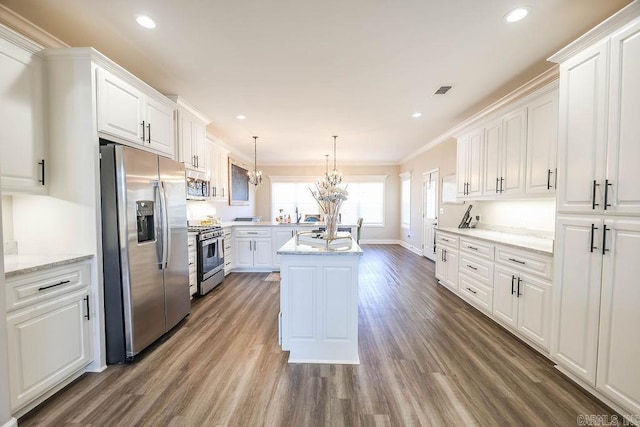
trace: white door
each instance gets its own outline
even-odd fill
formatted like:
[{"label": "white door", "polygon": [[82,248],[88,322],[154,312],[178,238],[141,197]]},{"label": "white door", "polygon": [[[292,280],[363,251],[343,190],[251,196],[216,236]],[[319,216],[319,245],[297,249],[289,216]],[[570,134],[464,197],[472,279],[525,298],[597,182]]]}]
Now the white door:
[{"label": "white door", "polygon": [[423,174],[423,199],[424,203],[423,210],[423,256],[435,261],[436,260],[435,241],[435,228],[437,225],[438,201],[438,192],[439,172],[437,169]]},{"label": "white door", "polygon": [[179,141],[178,146],[179,160],[189,167],[195,167],[195,160],[192,139],[192,128],[190,115],[189,115],[183,111],[178,111],[178,131],[177,133]]},{"label": "white door", "polygon": [[467,195],[472,196],[480,196],[482,192],[483,152],[483,129],[480,129],[472,134],[470,138],[469,149],[469,174],[467,190]]},{"label": "white door", "polygon": [[458,290],[458,273],[459,269],[458,264],[458,252],[454,250],[446,249],[444,256],[445,260],[446,276],[446,283],[449,288],[455,292],[459,291]]},{"label": "white door", "polygon": [[517,277],[521,280],[516,285],[516,289],[521,294],[517,297],[518,309],[518,322],[517,327],[519,331],[533,342],[545,349],[549,349],[549,336],[550,328],[549,315],[551,311],[551,283],[522,274]]},{"label": "white door", "polygon": [[607,77],[607,44],[602,43],[585,50],[564,63],[560,67],[559,123],[558,142],[558,212],[590,213],[602,212],[603,194],[606,160],[606,121]]},{"label": "white door", "polygon": [[157,151],[169,155],[172,159],[175,153],[174,134],[174,110],[163,103],[155,100],[147,96],[146,101],[146,116],[148,123],[146,137],[148,146]]},{"label": "white door", "polygon": [[206,156],[206,148],[205,144],[206,140],[206,127],[201,122],[193,120],[192,125],[192,129],[193,147],[195,158],[195,167],[201,171],[206,172],[207,165]]},{"label": "white door", "polygon": [[498,194],[500,189],[501,163],[500,151],[502,140],[502,118],[486,126],[485,131],[485,138],[484,157],[485,161],[483,185],[483,194],[490,196]]},{"label": "white door", "polygon": [[609,120],[608,122],[609,136],[607,177],[609,181],[601,185],[609,184],[607,191],[607,203],[611,205],[606,207],[607,211],[624,214],[640,214],[640,185],[638,185],[638,167],[640,163],[640,85],[638,76],[640,76],[640,21],[636,20],[636,23],[617,34],[611,40],[611,71]]},{"label": "white door", "polygon": [[456,179],[457,183],[456,188],[456,194],[458,198],[462,198],[466,197],[467,189],[467,182],[469,175],[468,166],[469,168],[470,135],[466,135],[458,139],[457,144]]},{"label": "white door", "polygon": [[293,228],[289,227],[283,226],[283,228],[277,228],[273,230],[272,238],[273,244],[272,253],[273,251],[273,263],[274,267],[280,267],[281,263],[281,255],[277,255],[276,252],[287,242],[295,235]]},{"label": "white door", "polygon": [[143,123],[143,94],[137,89],[117,77],[102,69],[97,69],[97,113],[98,131],[113,135],[137,144],[143,144],[143,140],[146,140],[146,122]]},{"label": "white door", "polygon": [[444,250],[441,248],[436,248],[436,258],[435,262],[436,262],[435,276],[438,280],[442,281],[446,281],[446,275],[447,271],[446,268],[446,264],[444,260]]},{"label": "white door", "polygon": [[556,224],[556,240],[557,246],[554,252],[553,322],[551,344],[551,357],[558,363],[590,384],[595,386],[600,302],[602,256],[602,242],[603,220],[597,217],[589,218],[559,217]]},{"label": "white door", "polygon": [[602,287],[602,296],[600,316],[600,328],[598,360],[597,388],[630,411],[635,414],[640,414],[640,341],[637,336],[640,328],[640,310],[638,306],[640,299],[640,220],[608,220],[604,222],[608,229],[606,240],[606,252],[603,256]]},{"label": "white door", "polygon": [[494,293],[493,312],[494,316],[504,323],[514,328],[517,328],[518,318],[518,299],[516,293],[516,282],[518,273],[500,266],[496,266],[494,276]]},{"label": "white door", "polygon": [[554,194],[557,187],[557,171],[556,167],[558,119],[558,91],[555,90],[530,103],[528,108],[527,143],[526,194]]}]

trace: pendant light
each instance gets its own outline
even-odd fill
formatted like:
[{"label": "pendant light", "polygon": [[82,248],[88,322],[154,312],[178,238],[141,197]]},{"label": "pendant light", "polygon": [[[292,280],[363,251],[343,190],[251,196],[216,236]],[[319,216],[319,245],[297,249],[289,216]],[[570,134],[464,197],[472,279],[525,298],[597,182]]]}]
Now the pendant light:
[{"label": "pendant light", "polygon": [[338,136],[334,135],[334,160],[333,171],[329,173],[325,173],[326,181],[332,186],[336,186],[342,182],[342,173],[337,170],[337,166],[336,145],[336,141]]},{"label": "pendant light", "polygon": [[253,135],[254,141],[254,167],[253,171],[248,172],[249,182],[250,184],[254,185],[256,190],[263,182],[262,171],[257,169],[257,141],[258,137]]}]

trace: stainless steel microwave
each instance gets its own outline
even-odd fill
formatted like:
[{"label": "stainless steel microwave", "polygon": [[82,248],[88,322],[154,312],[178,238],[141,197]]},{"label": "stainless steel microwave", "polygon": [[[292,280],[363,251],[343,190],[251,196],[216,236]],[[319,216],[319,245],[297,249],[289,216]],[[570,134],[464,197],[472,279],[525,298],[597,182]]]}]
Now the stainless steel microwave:
[{"label": "stainless steel microwave", "polygon": [[210,183],[206,174],[189,170],[186,170],[186,198],[189,200],[207,200],[210,196]]}]

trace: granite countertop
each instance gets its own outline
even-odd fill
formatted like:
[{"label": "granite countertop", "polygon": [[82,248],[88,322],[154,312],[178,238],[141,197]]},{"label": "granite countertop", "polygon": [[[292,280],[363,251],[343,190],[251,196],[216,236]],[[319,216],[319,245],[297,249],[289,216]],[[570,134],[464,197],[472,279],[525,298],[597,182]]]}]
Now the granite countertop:
[{"label": "granite countertop", "polygon": [[553,255],[554,240],[533,236],[514,234],[478,228],[471,228],[463,229],[452,227],[437,227],[437,230],[441,231],[483,240],[512,247],[519,249],[523,249],[537,252],[546,255]]},{"label": "granite countertop", "polygon": [[93,258],[93,254],[76,255],[71,254],[59,255],[12,255],[4,255],[5,278],[7,278],[23,274],[34,272],[86,260]]},{"label": "granite countertop", "polygon": [[[286,226],[293,227],[307,227],[312,228],[325,226],[325,222],[319,222],[281,223],[274,221],[262,221],[258,222],[242,221],[228,221],[226,222],[222,222],[222,227],[239,226],[246,226],[251,227],[255,226],[276,227],[282,227]],[[338,227],[355,227],[358,225],[352,224],[338,224]]]},{"label": "granite countertop", "polygon": [[363,251],[353,238],[351,238],[351,245],[349,248],[341,249],[329,249],[325,247],[316,247],[304,244],[296,244],[296,236],[285,243],[276,253],[280,255],[315,255],[338,256],[363,256]]}]

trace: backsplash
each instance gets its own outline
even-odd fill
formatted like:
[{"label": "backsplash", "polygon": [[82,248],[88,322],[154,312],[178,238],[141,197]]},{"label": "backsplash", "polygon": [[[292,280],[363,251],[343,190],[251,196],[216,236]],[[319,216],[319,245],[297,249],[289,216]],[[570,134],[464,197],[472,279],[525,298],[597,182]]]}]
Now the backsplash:
[{"label": "backsplash", "polygon": [[553,239],[555,234],[555,199],[537,199],[533,200],[478,201],[472,202],[474,206],[471,212],[472,216],[480,215],[480,221],[477,227],[491,230],[530,236]]}]

